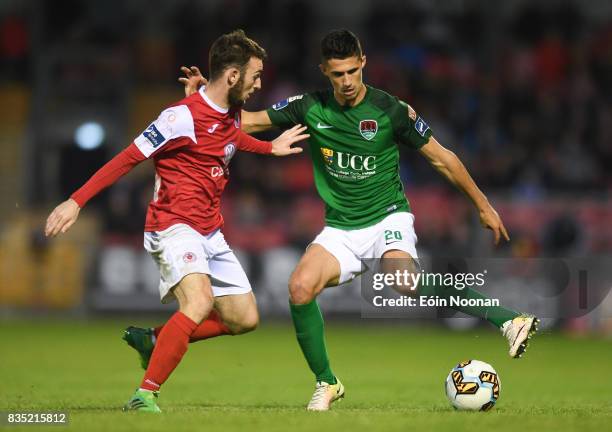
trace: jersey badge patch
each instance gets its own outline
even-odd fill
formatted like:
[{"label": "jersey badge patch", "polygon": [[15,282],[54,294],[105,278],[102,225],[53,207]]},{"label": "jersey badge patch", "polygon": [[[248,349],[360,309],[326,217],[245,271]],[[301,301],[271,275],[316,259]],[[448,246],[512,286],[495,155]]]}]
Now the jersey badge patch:
[{"label": "jersey badge patch", "polygon": [[224,146],[224,159],[223,159],[225,166],[227,166],[234,155],[236,151],[236,147],[234,143],[231,142]]},{"label": "jersey badge patch", "polygon": [[282,109],[288,106],[289,101],[286,99],[285,100],[278,102],[272,105],[272,108],[277,111]]},{"label": "jersey badge patch", "polygon": [[361,135],[368,141],[373,139],[377,133],[378,129],[378,125],[376,120],[362,120],[359,124],[359,130]]},{"label": "jersey badge patch", "polygon": [[303,98],[303,95],[295,95],[272,105],[272,108],[277,111],[282,109],[288,106],[288,104],[296,100],[299,100]]},{"label": "jersey badge patch", "polygon": [[415,122],[414,127],[417,132],[424,138],[425,134],[429,128],[428,124],[419,116]]},{"label": "jersey badge patch", "polygon": [[157,147],[166,141],[165,137],[160,133],[155,124],[151,124],[143,133],[144,138],[148,140],[155,149]]},{"label": "jersey badge patch", "polygon": [[323,158],[326,164],[330,165],[333,163],[333,159],[334,151],[328,148],[322,148],[320,149],[323,156]]}]

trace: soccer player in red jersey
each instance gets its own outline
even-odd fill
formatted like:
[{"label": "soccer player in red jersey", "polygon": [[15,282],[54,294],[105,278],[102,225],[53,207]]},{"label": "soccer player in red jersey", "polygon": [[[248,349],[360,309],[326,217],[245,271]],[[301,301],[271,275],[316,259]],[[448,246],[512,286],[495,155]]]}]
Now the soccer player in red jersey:
[{"label": "soccer player in red jersey", "polygon": [[182,359],[189,342],[223,334],[238,334],[253,330],[258,322],[256,303],[246,274],[220,231],[224,221],[220,212],[220,200],[229,176],[228,165],[237,150],[282,156],[298,153],[303,149],[291,145],[308,137],[300,125],[288,130],[272,142],[260,141],[241,131],[241,108],[252,93],[260,89],[265,50],[245,35],[241,29],[222,36],[213,43],[209,53],[210,81],[206,87],[165,109],[155,121],[125,149],[105,165],[66,201],[57,206],[46,220],[45,235],[52,236],[66,232],[75,222],[82,207],[94,196],[148,157],[154,160],[156,174],[153,200],[149,204],[145,223],[144,246],[158,265],[160,272],[160,296],[163,303],[177,299],[180,308],[166,323],[151,334],[150,357],[142,358],[147,370],[139,388],[123,409],[158,412],[157,399],[159,389]]}]

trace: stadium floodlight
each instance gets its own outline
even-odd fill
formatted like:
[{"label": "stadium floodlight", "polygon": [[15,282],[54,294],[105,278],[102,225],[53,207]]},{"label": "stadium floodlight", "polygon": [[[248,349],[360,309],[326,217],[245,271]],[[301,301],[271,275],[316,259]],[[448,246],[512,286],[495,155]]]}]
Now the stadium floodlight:
[{"label": "stadium floodlight", "polygon": [[94,121],[90,121],[82,124],[75,130],[74,139],[77,146],[83,150],[94,150],[101,146],[105,137],[105,131],[102,125]]}]

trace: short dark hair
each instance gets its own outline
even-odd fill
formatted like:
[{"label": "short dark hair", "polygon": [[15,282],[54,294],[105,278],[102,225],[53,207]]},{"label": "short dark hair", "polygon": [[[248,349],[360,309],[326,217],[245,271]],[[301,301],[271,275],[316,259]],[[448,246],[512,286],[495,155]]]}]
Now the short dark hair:
[{"label": "short dark hair", "polygon": [[220,77],[225,70],[230,67],[236,67],[243,72],[251,57],[255,57],[264,60],[267,56],[266,51],[256,42],[248,37],[242,29],[238,29],[227,34],[220,36],[212,45],[209,52],[209,70],[210,80],[212,81]]},{"label": "short dark hair", "polygon": [[321,55],[323,60],[328,60],[333,58],[338,59],[343,59],[355,56],[362,57],[362,50],[360,42],[357,36],[347,29],[340,29],[338,30],[333,30],[324,37],[321,42]]}]

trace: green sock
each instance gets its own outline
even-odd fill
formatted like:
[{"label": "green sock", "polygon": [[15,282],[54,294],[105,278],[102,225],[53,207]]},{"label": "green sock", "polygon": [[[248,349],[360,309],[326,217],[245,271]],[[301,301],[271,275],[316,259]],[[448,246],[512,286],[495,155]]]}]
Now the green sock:
[{"label": "green sock", "polygon": [[[451,308],[472,316],[483,318],[499,328],[507,321],[521,315],[517,312],[500,306],[470,306],[452,305]],[[473,289],[467,287],[461,290],[457,289],[453,287],[421,285],[419,289],[419,295],[432,296],[438,296],[442,298],[448,299],[452,296],[457,296],[463,299],[489,299],[481,293]]]},{"label": "green sock", "polygon": [[311,302],[303,305],[298,305],[290,304],[290,309],[298,341],[304,356],[311,370],[315,375],[317,381],[322,381],[334,385],[337,381],[331,369],[325,343],[323,316],[315,299]]}]

